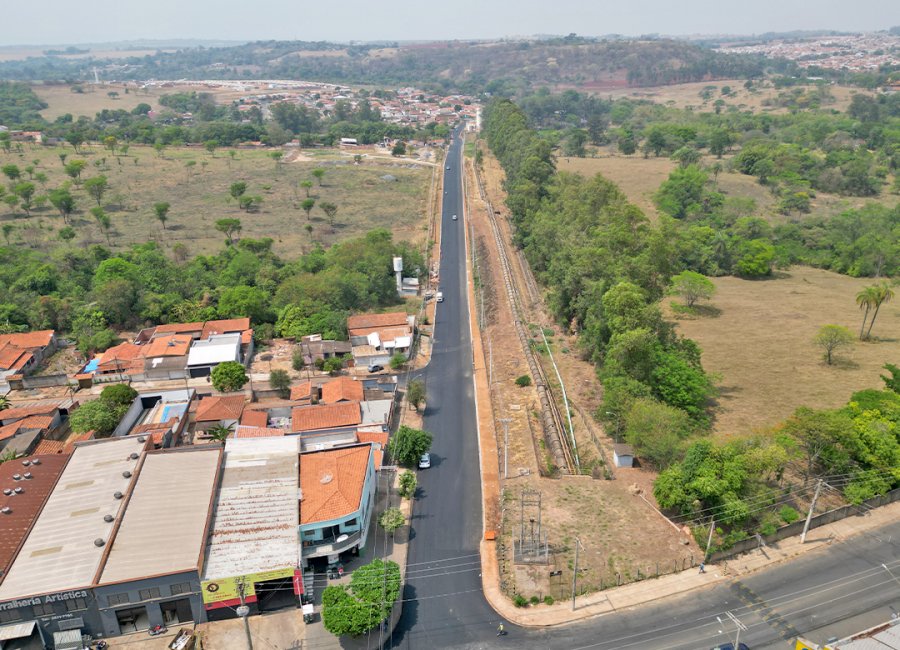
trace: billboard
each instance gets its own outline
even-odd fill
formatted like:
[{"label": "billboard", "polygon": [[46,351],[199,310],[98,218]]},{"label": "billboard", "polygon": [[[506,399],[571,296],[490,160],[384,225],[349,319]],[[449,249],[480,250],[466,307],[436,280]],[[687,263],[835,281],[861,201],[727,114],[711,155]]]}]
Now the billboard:
[{"label": "billboard", "polygon": [[[234,606],[241,603],[240,585],[243,584],[244,603],[250,603],[258,601],[255,589],[256,583],[279,579],[293,582],[294,592],[298,594],[296,584],[294,566],[267,571],[219,579],[202,581],[201,588],[204,605],[208,609]],[[300,583],[302,592],[302,579]]]}]

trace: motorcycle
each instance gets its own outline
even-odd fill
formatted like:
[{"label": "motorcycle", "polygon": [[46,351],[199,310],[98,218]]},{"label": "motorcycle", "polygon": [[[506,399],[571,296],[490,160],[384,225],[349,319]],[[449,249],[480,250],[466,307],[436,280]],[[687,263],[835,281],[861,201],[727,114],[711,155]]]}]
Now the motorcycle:
[{"label": "motorcycle", "polygon": [[155,636],[167,633],[168,629],[163,625],[155,625],[148,630],[149,636]]}]

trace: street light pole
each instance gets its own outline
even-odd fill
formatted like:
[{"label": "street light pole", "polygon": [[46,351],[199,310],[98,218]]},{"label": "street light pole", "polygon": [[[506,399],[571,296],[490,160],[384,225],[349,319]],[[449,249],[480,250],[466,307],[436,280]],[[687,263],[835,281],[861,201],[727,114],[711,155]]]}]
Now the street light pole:
[{"label": "street light pole", "polygon": [[504,426],[504,479],[508,478],[508,426],[512,419],[509,418],[503,418],[499,420]]},{"label": "street light pole", "polygon": [[581,545],[579,538],[575,537],[575,548],[574,565],[572,589],[572,611],[575,611],[575,604],[577,589],[578,563],[578,554],[580,543]]},{"label": "street light pole", "polygon": [[236,609],[236,613],[243,619],[248,650],[253,650],[252,638],[248,620],[249,608],[245,603],[245,584],[242,578],[237,585],[241,605]]}]

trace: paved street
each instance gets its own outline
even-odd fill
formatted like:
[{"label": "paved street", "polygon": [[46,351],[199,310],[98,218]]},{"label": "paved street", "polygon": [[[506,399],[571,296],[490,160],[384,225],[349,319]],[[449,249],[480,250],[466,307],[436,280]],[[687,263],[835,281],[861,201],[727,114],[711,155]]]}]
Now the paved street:
[{"label": "paved street", "polygon": [[633,648],[698,650],[733,640],[735,629],[725,613],[730,610],[748,628],[740,638],[754,650],[789,647],[787,640],[800,633],[820,643],[832,636],[843,636],[885,620],[900,611],[900,539],[899,522],[746,577],[564,627],[536,630],[506,626],[509,635],[498,639],[494,633],[499,619],[482,596],[478,552],[482,525],[472,374],[472,352],[465,285],[464,230],[460,176],[460,141],[457,136],[448,154],[442,224],[441,290],[445,296],[436,313],[433,356],[425,374],[428,399],[423,426],[435,435],[432,451],[432,468],[419,473],[420,491],[412,524],[404,614],[387,646],[412,649],[517,647],[568,650]]}]

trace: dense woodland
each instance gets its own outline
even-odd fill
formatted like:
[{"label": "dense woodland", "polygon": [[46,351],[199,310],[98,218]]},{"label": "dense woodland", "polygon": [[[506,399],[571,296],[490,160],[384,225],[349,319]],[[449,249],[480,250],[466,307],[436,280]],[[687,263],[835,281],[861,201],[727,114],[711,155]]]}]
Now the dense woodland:
[{"label": "dense woodland", "polygon": [[[611,183],[599,175],[591,179],[556,171],[553,151],[560,135],[532,130],[526,112],[509,100],[495,100],[485,109],[485,139],[506,172],[505,187],[516,239],[548,293],[549,305],[560,324],[579,333],[584,355],[596,363],[604,399],[596,415],[636,447],[638,455],[662,470],[653,490],[660,506],[676,512],[705,539],[710,517],[717,522],[716,546],[725,547],[757,531],[767,533],[798,516],[791,507],[776,508],[792,491],[802,497],[814,476],[827,476],[855,503],[900,485],[900,397],[896,372],[885,378],[886,390],[858,392],[844,409],[814,411],[804,408],[777,429],[718,444],[707,439],[714,383],[701,366],[701,351],[694,341],[678,337],[660,313],[659,302],[674,276],[685,271],[763,276],[778,262],[814,261],[839,271],[874,275],[896,269],[899,211],[874,205],[811,226],[804,222],[790,223],[797,235],[789,244],[747,206],[738,215],[694,160],[675,171],[656,196],[664,215],[655,226]],[[673,153],[687,146],[709,146],[708,134],[722,125],[676,130],[670,122],[653,123],[653,107],[646,107],[651,114],[636,141],[646,141],[655,127],[678,141],[665,144]],[[610,118],[620,128],[635,117],[636,107],[630,105],[621,117]],[[799,234],[818,228],[820,238],[806,240]],[[605,111],[611,116],[618,102]]]},{"label": "dense woodland", "polygon": [[[786,70],[794,68],[786,62],[771,62],[759,57],[725,55],[687,42],[670,40],[600,40],[573,37],[540,41],[480,42],[440,42],[418,45],[376,44],[344,45],[328,43],[268,41],[221,48],[193,48],[118,61],[114,74],[116,79],[217,79],[261,78],[318,80],[332,83],[410,85],[447,92],[511,94],[539,84],[558,83],[577,84],[616,79],[635,85],[655,85],[711,79],[761,76],[766,69]],[[109,62],[87,57],[75,60],[58,57],[41,57],[0,63],[0,78],[26,80],[55,80],[78,81],[92,78],[92,67],[104,68]]]}]

